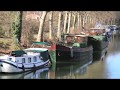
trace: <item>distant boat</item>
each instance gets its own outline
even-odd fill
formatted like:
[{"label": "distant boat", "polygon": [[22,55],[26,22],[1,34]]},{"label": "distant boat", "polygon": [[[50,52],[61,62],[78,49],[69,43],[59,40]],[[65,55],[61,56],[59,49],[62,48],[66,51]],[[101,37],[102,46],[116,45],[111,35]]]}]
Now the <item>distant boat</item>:
[{"label": "distant boat", "polygon": [[[106,55],[109,42],[108,38],[106,37],[108,36],[103,35],[104,31],[104,29],[100,29],[99,27],[99,29],[95,28],[90,29],[92,30],[88,38],[88,44],[93,46],[93,60],[96,56],[97,54],[100,58],[101,55],[101,58],[99,59],[104,58],[102,57]],[[97,32],[97,30],[98,30],[98,31]]]},{"label": "distant boat", "polygon": [[112,33],[109,28],[104,28],[106,27],[102,28],[90,28],[89,35],[95,36],[96,34],[97,36],[100,35],[104,36],[109,40],[110,40],[112,35]]},{"label": "distant boat", "polygon": [[48,53],[48,49],[42,48],[27,48],[29,49],[21,50],[12,51],[11,54],[7,55],[0,56],[0,64],[1,72],[4,73],[19,73],[28,71],[35,70],[46,67],[50,67],[51,63],[50,61],[50,57]]},{"label": "distant boat", "polygon": [[93,52],[93,47],[87,43],[88,36],[84,35],[70,34],[64,34],[63,36],[63,40],[56,45],[56,62],[68,62],[77,63],[75,62],[83,64],[90,63],[92,62],[93,58],[92,56]]}]

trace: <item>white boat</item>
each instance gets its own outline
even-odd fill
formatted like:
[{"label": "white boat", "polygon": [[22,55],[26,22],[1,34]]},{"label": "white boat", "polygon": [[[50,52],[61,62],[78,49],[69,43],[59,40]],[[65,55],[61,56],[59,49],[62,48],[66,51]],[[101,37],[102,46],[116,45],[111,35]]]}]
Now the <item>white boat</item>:
[{"label": "white boat", "polygon": [[50,57],[48,51],[48,49],[44,48],[27,48],[29,49],[22,50],[12,51],[11,54],[7,55],[0,56],[0,64],[1,72],[6,73],[19,73],[32,70],[35,70],[46,67],[50,67],[51,63],[50,61]]}]

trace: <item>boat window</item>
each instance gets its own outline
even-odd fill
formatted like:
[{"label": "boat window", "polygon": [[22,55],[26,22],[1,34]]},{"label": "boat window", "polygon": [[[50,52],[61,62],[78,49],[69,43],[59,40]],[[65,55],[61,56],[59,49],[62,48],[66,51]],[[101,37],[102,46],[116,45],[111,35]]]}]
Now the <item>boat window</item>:
[{"label": "boat window", "polygon": [[20,61],[18,60],[14,61],[18,63]]},{"label": "boat window", "polygon": [[31,58],[28,58],[28,63],[32,62],[31,61]]},{"label": "boat window", "polygon": [[22,63],[25,63],[25,58],[22,58]]},{"label": "boat window", "polygon": [[72,37],[68,36],[66,38],[67,42],[74,42],[74,37],[70,36]]},{"label": "boat window", "polygon": [[43,57],[41,56],[38,57],[42,60],[43,60]]},{"label": "boat window", "polygon": [[10,62],[12,59],[13,58],[9,58]]},{"label": "boat window", "polygon": [[76,37],[76,41],[77,43],[84,42],[85,42],[85,38],[81,37]]},{"label": "boat window", "polygon": [[34,62],[36,62],[37,61],[37,57],[33,57]]},{"label": "boat window", "polygon": [[39,55],[40,60],[41,59],[41,55]]}]

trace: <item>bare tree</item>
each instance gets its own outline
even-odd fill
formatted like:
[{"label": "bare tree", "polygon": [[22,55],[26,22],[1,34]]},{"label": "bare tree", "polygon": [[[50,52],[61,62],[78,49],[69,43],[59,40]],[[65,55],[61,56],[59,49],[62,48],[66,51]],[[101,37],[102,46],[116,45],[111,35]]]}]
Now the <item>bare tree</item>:
[{"label": "bare tree", "polygon": [[60,10],[58,20],[58,26],[57,37],[60,41],[61,39],[61,18],[62,12]]},{"label": "bare tree", "polygon": [[38,43],[40,41],[43,41],[43,27],[46,15],[48,14],[46,13],[48,12],[44,11],[43,10],[42,15],[39,21],[40,21],[38,34],[37,39]]},{"label": "bare tree", "polygon": [[84,30],[84,12],[83,11],[79,14],[81,14],[81,28],[83,32]]},{"label": "bare tree", "polygon": [[66,11],[65,14],[64,24],[63,33],[66,33],[66,27],[67,23],[68,11]]},{"label": "bare tree", "polygon": [[78,11],[77,14],[77,20],[78,18],[77,24],[77,28],[81,27],[80,26],[80,15]]},{"label": "bare tree", "polygon": [[77,13],[73,12],[73,23],[72,27],[73,31],[75,28],[75,26],[76,14]]},{"label": "bare tree", "polygon": [[69,12],[68,22],[67,33],[71,32],[70,31],[70,27],[71,21],[71,12]]},{"label": "bare tree", "polygon": [[18,39],[20,43],[21,41],[21,39],[22,27],[23,15],[23,11],[18,12],[21,14],[19,14],[20,20],[20,28],[19,26],[20,30],[19,28],[20,32],[20,37]]},{"label": "bare tree", "polygon": [[52,40],[52,22],[53,14],[52,10],[49,14],[49,39]]}]

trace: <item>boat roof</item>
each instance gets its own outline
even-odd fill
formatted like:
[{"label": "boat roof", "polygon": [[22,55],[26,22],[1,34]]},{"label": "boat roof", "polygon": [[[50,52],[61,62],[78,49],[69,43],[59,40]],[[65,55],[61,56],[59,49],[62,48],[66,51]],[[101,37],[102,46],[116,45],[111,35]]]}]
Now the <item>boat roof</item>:
[{"label": "boat roof", "polygon": [[88,36],[98,40],[102,40],[106,37],[102,35],[97,35],[99,36],[96,35],[92,36]]},{"label": "boat roof", "polygon": [[47,42],[33,42],[33,44],[44,45],[49,45],[49,43]]},{"label": "boat roof", "polygon": [[14,50],[16,51],[12,51],[11,54],[15,54],[16,56],[20,56],[24,54],[26,54],[26,52],[22,50]]},{"label": "boat roof", "polygon": [[64,36],[78,36],[83,37],[87,37],[88,35],[76,34],[67,34]]},{"label": "boat roof", "polygon": [[49,50],[46,48],[27,48],[29,49],[24,49],[25,51],[38,52],[43,52]]}]

